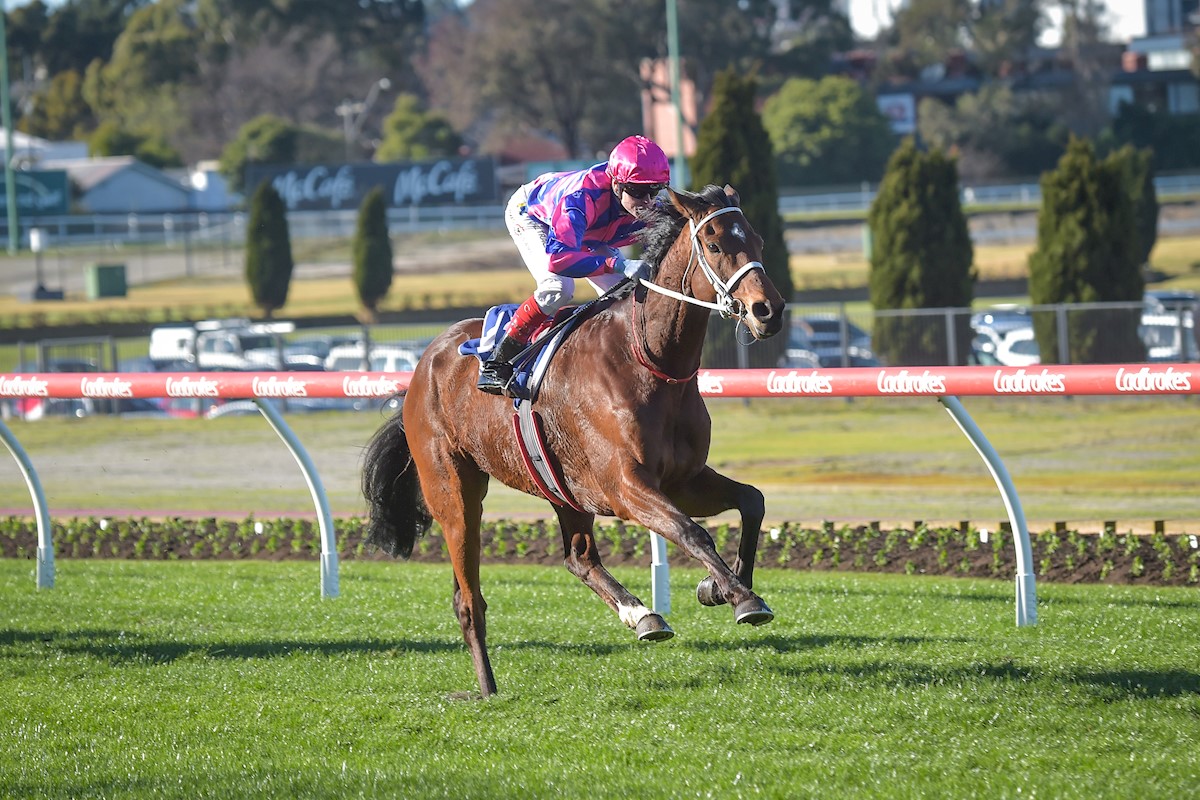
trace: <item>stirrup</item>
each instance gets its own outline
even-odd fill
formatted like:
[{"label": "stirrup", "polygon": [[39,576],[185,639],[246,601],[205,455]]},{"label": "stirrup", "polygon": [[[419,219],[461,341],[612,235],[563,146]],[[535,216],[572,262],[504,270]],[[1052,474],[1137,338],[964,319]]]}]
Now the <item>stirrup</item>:
[{"label": "stirrup", "polygon": [[477,383],[477,389],[486,393],[494,395],[501,395],[506,394],[506,388],[513,379],[513,369],[511,365],[501,362],[487,362],[482,365]]}]

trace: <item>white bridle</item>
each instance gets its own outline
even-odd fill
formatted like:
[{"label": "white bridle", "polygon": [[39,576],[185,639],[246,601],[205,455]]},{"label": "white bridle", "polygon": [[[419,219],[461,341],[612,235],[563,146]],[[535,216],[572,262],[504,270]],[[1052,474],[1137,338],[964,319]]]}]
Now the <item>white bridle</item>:
[{"label": "white bridle", "polygon": [[738,206],[728,206],[712,212],[697,222],[689,219],[692,253],[681,280],[681,290],[686,288],[686,282],[691,269],[693,259],[697,261],[716,293],[717,303],[702,301],[690,295],[674,291],[642,279],[641,283],[649,289],[681,301],[715,310],[724,318],[735,318],[744,323],[747,311],[740,302],[733,298],[731,293],[741,278],[754,269],[765,271],[763,264],[757,261],[748,262],[740,268],[726,281],[722,281],[705,259],[702,246],[699,239],[699,231],[704,225],[715,217],[725,213],[740,211]]}]

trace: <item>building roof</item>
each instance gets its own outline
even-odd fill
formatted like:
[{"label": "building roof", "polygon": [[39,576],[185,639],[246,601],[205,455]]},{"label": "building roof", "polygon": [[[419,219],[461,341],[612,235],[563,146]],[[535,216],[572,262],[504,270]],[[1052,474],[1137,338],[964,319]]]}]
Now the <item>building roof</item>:
[{"label": "building roof", "polygon": [[47,160],[39,164],[39,169],[58,169],[66,171],[70,179],[85,193],[95,189],[122,172],[132,170],[145,177],[184,192],[189,191],[180,181],[173,179],[157,169],[141,162],[131,156],[115,156],[82,160]]}]

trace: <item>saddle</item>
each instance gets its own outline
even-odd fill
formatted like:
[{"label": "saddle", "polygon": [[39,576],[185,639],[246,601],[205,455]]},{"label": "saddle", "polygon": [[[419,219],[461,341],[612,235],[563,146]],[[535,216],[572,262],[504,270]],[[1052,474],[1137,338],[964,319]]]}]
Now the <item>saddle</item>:
[{"label": "saddle", "polygon": [[[541,416],[532,408],[550,362],[568,335],[587,319],[631,293],[636,285],[631,281],[622,281],[603,295],[583,305],[565,307],[555,314],[554,318],[535,333],[530,345],[513,360],[514,376],[512,386],[514,401],[513,427],[523,459],[531,477],[542,493],[550,502],[583,511],[567,491],[561,476],[561,468],[546,449]],[[478,357],[481,364],[488,358],[518,307],[515,303],[491,307],[485,314],[481,338],[465,341],[459,348],[459,354]]]}]

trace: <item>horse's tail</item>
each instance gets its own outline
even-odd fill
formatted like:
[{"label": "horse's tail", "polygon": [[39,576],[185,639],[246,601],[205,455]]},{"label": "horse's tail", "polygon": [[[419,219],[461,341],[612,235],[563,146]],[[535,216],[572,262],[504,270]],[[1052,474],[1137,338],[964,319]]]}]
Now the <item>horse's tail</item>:
[{"label": "horse's tail", "polygon": [[362,492],[369,505],[366,544],[378,546],[390,555],[407,559],[411,554],[416,539],[430,529],[432,519],[426,506],[403,426],[402,414],[397,412],[381,426],[365,448],[362,481]]}]

